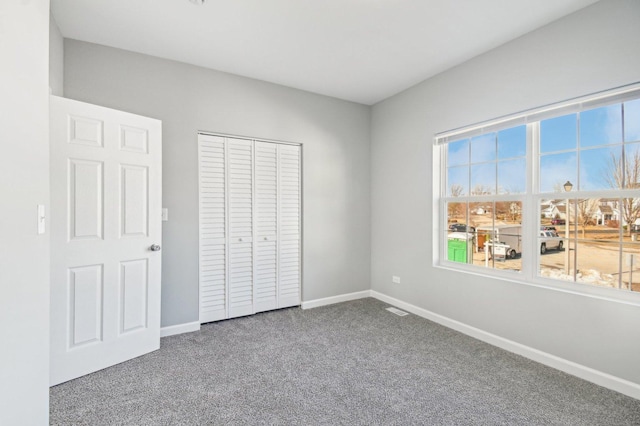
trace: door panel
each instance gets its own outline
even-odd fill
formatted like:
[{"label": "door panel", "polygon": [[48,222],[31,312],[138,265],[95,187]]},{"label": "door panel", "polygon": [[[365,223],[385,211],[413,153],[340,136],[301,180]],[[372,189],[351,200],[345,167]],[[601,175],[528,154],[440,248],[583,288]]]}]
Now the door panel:
[{"label": "door panel", "polygon": [[146,154],[148,153],[148,131],[143,128],[138,128],[122,125],[120,127],[120,149],[122,150],[136,152]]},{"label": "door panel", "polygon": [[277,149],[277,144],[255,141],[255,197],[256,219],[255,223],[256,235],[256,246],[255,259],[256,263],[254,304],[256,313],[277,308],[277,283],[278,279],[277,268],[277,221],[278,215],[277,186],[278,182]]},{"label": "door panel", "polygon": [[52,96],[50,108],[51,162],[51,374],[50,383],[54,385],[135,357],[159,348],[161,253],[148,250],[152,244],[161,244],[161,122],[152,119],[67,99]]},{"label": "door panel", "polygon": [[145,328],[146,326],[148,303],[148,263],[147,259],[139,259],[137,260],[125,261],[120,263],[120,309],[121,313],[120,328],[120,333],[122,334]]},{"label": "door panel", "polygon": [[148,216],[147,195],[149,191],[148,184],[148,167],[144,166],[124,165],[120,165],[121,171],[120,201],[121,221],[121,237],[144,237],[148,235]]},{"label": "door panel", "polygon": [[69,336],[71,336],[70,347],[77,347],[85,344],[102,341],[103,328],[102,319],[103,291],[103,265],[92,265],[69,269],[69,281],[70,309]]},{"label": "door panel", "polygon": [[228,159],[227,158],[229,182],[228,186],[229,224],[229,248],[230,252],[229,263],[229,318],[253,314],[253,306],[253,150],[253,144],[251,140],[235,139],[227,139]]},{"label": "door panel", "polygon": [[301,177],[300,146],[282,145],[279,148],[279,191],[280,209],[279,232],[279,270],[278,307],[280,308],[299,305],[301,300],[301,267]]},{"label": "door panel", "polygon": [[226,154],[226,147],[224,138],[213,136],[199,135],[200,199],[200,321],[203,323],[227,318],[227,230],[227,216],[226,185],[227,179]]},{"label": "door panel", "polygon": [[103,147],[103,121],[99,119],[80,116],[69,115],[69,143],[99,147]]},{"label": "door panel", "polygon": [[69,208],[70,222],[69,231],[71,240],[84,239],[102,239],[103,223],[103,163],[96,161],[86,161],[74,159],[69,159]]}]

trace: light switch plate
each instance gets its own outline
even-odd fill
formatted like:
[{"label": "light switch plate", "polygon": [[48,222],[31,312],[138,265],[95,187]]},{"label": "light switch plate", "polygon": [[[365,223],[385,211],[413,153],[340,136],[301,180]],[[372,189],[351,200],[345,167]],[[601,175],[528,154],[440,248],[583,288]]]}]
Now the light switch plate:
[{"label": "light switch plate", "polygon": [[162,208],[162,221],[168,221],[168,208]]},{"label": "light switch plate", "polygon": [[396,284],[400,284],[401,282],[400,277],[396,276],[392,276],[392,282]]}]

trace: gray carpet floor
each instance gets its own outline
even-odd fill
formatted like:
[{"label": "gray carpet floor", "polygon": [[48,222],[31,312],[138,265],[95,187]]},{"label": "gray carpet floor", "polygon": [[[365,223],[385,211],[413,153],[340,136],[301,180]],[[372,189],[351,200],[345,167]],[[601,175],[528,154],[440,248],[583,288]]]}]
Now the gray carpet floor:
[{"label": "gray carpet floor", "polygon": [[53,425],[414,425],[640,425],[640,401],[606,389],[492,346],[414,315],[399,317],[385,310],[387,305],[372,298],[306,310],[293,308],[204,325],[201,331],[163,338],[160,350],[127,362],[51,388],[50,395],[50,418]]}]

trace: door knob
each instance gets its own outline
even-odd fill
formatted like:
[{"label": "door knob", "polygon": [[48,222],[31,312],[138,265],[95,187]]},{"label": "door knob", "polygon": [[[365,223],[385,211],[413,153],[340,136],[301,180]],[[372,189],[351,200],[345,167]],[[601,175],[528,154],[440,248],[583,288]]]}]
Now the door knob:
[{"label": "door knob", "polygon": [[161,250],[161,246],[157,244],[154,244],[150,246],[150,250],[153,251],[159,251]]}]

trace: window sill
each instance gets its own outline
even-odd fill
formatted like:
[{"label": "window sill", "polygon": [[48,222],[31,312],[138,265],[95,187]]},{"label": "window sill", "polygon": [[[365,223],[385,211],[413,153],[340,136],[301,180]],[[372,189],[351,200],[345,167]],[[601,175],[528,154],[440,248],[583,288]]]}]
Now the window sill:
[{"label": "window sill", "polygon": [[434,267],[442,270],[470,275],[524,285],[596,299],[611,302],[620,303],[633,306],[640,307],[640,292],[632,292],[627,290],[612,288],[600,287],[592,285],[540,277],[535,277],[528,279],[522,272],[486,270],[476,267],[447,261],[447,262],[434,263]]}]

